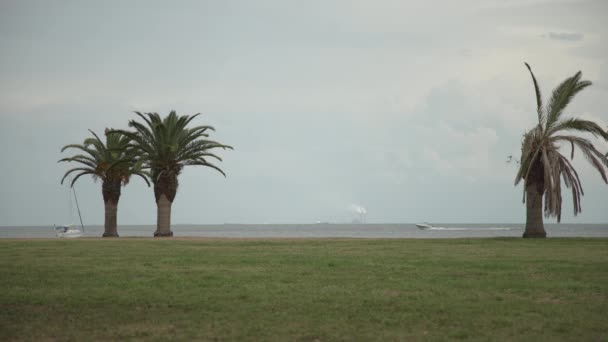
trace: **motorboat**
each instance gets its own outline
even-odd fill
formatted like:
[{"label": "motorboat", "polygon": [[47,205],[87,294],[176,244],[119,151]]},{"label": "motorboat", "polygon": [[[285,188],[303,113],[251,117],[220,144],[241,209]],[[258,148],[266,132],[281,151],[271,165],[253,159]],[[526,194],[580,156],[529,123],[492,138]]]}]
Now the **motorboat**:
[{"label": "motorboat", "polygon": [[417,223],[419,224],[415,224],[418,228],[422,230],[426,229],[433,228],[433,226],[427,223]]}]

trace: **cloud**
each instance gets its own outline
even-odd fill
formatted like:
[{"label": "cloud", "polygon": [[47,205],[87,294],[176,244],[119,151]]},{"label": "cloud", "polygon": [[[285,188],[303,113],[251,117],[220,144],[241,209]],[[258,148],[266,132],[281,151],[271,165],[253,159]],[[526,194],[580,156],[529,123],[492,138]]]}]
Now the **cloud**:
[{"label": "cloud", "polygon": [[571,32],[550,32],[544,36],[548,37],[548,38],[553,40],[568,41],[572,42],[575,41],[580,41],[584,39],[584,37],[583,33],[575,32],[569,33]]},{"label": "cloud", "polygon": [[[347,210],[351,202],[373,214],[373,219],[403,221],[419,216],[457,220],[521,219],[520,189],[512,187],[514,167],[505,163],[505,156],[518,154],[522,133],[536,121],[534,91],[524,60],[534,65],[546,99],[552,87],[578,69],[597,77],[597,83],[570,106],[568,114],[587,113],[606,122],[608,70],[604,23],[605,1],[552,3],[542,0],[444,2],[439,8],[434,2],[387,0],[376,2],[353,0],[294,2],[271,0],[262,2],[174,5],[123,6],[117,15],[107,15],[117,6],[69,6],[69,15],[64,16],[65,6],[26,6],[0,13],[5,53],[0,58],[0,142],[21,146],[0,153],[11,167],[0,187],[17,197],[0,208],[0,224],[24,223],[24,207],[40,207],[31,223],[53,222],[62,213],[59,203],[45,204],[62,190],[58,183],[67,165],[55,165],[63,145],[84,140],[87,127],[101,133],[105,127],[125,127],[134,116],[132,110],[205,114],[198,122],[218,127],[212,138],[234,146],[220,166],[229,174],[227,179],[209,170],[193,168],[184,172],[175,208],[175,222],[348,222],[360,209]],[[152,189],[135,181],[125,190],[121,204],[121,223],[151,223],[156,217]],[[78,190],[89,222],[103,222],[99,184],[83,179]],[[151,25],[133,17],[176,23],[170,27]],[[606,211],[599,207],[589,219],[606,221]],[[594,174],[584,186],[598,189],[601,179]],[[496,204],[496,200],[514,196],[511,208]],[[464,205],[474,205],[480,210],[468,210]]]}]

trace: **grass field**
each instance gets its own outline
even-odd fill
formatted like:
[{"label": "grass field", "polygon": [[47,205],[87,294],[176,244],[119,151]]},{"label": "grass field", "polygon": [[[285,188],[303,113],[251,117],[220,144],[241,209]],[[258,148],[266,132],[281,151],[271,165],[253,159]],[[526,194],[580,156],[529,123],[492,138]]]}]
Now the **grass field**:
[{"label": "grass field", "polygon": [[35,240],[0,240],[0,340],[115,340],[120,339],[151,340],[342,340],[439,340],[608,341],[608,239],[551,239],[539,240],[505,239],[390,240],[322,239],[316,240],[128,239]]}]

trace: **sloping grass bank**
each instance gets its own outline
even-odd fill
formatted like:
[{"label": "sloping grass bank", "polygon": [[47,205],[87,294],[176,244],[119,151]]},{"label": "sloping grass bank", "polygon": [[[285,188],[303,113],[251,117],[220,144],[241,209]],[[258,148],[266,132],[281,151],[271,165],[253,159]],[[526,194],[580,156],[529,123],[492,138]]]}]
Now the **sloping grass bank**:
[{"label": "sloping grass bank", "polygon": [[119,339],[246,340],[442,340],[448,339],[545,341],[568,340],[608,340],[608,239],[550,239],[539,241],[515,239],[381,240],[274,240],[86,239],[82,240],[0,240],[0,340],[115,340]]}]

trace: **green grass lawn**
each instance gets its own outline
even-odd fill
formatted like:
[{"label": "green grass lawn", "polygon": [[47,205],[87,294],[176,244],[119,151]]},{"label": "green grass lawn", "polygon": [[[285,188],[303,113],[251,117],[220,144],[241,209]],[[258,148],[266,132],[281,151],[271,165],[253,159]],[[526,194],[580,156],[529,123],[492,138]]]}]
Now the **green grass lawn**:
[{"label": "green grass lawn", "polygon": [[0,340],[114,340],[118,339],[241,340],[441,340],[608,341],[608,239],[555,239],[535,240],[513,239],[380,240],[370,239],[215,240],[147,239],[121,239],[37,240],[0,240]]}]

